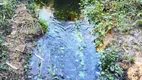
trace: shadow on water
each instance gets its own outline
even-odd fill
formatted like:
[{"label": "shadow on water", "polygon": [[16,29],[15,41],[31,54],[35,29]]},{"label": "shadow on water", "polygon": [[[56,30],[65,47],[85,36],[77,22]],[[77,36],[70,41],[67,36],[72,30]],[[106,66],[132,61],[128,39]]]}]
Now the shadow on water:
[{"label": "shadow on water", "polygon": [[79,18],[80,16],[79,17],[80,11],[80,4],[79,6],[80,0],[36,0],[34,1],[42,7],[43,6],[47,6],[54,7],[54,15],[56,18],[57,19],[68,20],[72,21],[76,19],[74,18]]},{"label": "shadow on water", "polygon": [[[93,45],[94,36],[90,34],[90,31],[93,26],[88,22],[87,18],[83,19],[84,20],[68,21],[61,21],[55,18],[57,16],[53,14],[56,10],[55,8],[54,12],[53,12],[50,7],[45,7],[40,10],[39,17],[47,21],[47,25],[49,26],[48,31],[46,34],[37,41],[37,45],[33,50],[33,54],[30,60],[29,64],[29,68],[31,68],[28,72],[29,76],[29,80],[97,80],[97,72],[99,71],[97,66],[99,57],[97,53],[96,52],[94,44]],[[64,4],[66,3],[58,2],[61,1],[68,1],[66,0],[57,0],[57,3],[56,2],[56,0],[54,1],[54,5],[56,3]],[[59,8],[59,10],[61,6],[59,4],[58,6],[60,6]],[[65,8],[70,8],[66,5],[64,5],[68,7]],[[71,0],[67,0],[70,2]],[[73,0],[73,1],[77,1],[75,0]],[[61,10],[63,8],[62,6]]]}]

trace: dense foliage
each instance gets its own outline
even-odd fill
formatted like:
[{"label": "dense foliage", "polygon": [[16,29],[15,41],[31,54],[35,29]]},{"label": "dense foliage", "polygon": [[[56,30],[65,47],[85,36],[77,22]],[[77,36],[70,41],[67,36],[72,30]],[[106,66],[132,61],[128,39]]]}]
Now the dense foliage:
[{"label": "dense foliage", "polygon": [[121,76],[122,78],[123,71],[122,67],[121,69],[120,67],[117,63],[119,59],[120,55],[119,57],[115,52],[115,51],[109,49],[105,49],[107,50],[100,52],[101,55],[99,65],[100,63],[100,69],[101,71],[99,79],[100,79],[115,80],[120,78]]},{"label": "dense foliage", "polygon": [[87,1],[82,0],[83,8],[84,6],[86,10],[86,14],[89,18],[90,22],[92,22],[94,24],[94,28],[92,32],[93,33],[94,33],[96,37],[95,42],[97,47],[100,46],[102,46],[104,41],[104,37],[108,32],[114,28],[116,28],[120,31],[127,31],[131,29],[135,21],[141,17],[141,16],[142,2],[135,0],[110,0],[112,1],[105,0],[107,1],[101,0],[85,0]]}]

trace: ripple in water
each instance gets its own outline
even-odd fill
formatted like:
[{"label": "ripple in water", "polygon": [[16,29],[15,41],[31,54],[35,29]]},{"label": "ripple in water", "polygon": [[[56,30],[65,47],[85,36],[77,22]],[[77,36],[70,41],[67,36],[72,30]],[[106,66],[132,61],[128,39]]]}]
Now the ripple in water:
[{"label": "ripple in water", "polygon": [[88,23],[88,21],[87,20],[73,21],[59,21],[54,19],[53,16],[52,12],[48,9],[42,8],[39,14],[39,15],[41,19],[47,20],[47,25],[49,26],[48,31],[46,34],[37,41],[37,45],[33,50],[33,55],[31,59],[30,60],[29,67],[31,67],[31,70],[29,70],[29,73],[32,74],[30,80],[75,80],[97,80],[97,76],[98,76],[97,72],[99,71],[98,68],[97,63],[98,65],[98,55],[96,52],[95,47],[93,43],[94,36],[90,34],[90,30],[92,27],[92,25]]}]

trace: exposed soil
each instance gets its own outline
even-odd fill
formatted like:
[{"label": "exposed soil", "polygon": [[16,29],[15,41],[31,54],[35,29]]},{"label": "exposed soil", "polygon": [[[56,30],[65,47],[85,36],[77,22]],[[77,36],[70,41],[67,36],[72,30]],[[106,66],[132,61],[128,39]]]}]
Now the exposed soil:
[{"label": "exposed soil", "polygon": [[28,10],[24,4],[20,4],[19,6],[18,4],[16,11],[15,9],[15,14],[11,20],[12,27],[11,25],[12,31],[10,35],[6,36],[5,41],[6,42],[2,44],[6,46],[8,50],[7,49],[8,54],[8,58],[6,62],[6,63],[9,67],[9,69],[7,70],[1,70],[0,76],[0,80],[24,80],[24,68],[25,70],[24,66],[26,63],[26,57],[27,59],[26,55],[30,54],[31,50],[31,49],[34,45],[34,38],[35,38],[41,35],[42,34],[41,30],[40,25],[37,20],[38,19],[33,18],[30,14]]},{"label": "exposed soil", "polygon": [[[141,26],[136,26],[138,27],[132,27],[134,28],[129,31],[125,32],[121,32],[121,33],[118,31],[114,29],[113,31],[114,43],[113,41],[110,47],[112,48],[115,48],[117,53],[120,55],[121,55],[121,59],[119,63],[122,68],[123,68],[125,72],[125,76],[124,74],[123,79],[134,80],[142,80],[142,31]],[[127,79],[126,77],[127,74]]]},{"label": "exposed soil", "polygon": [[[0,80],[24,80],[24,66],[26,63],[26,55],[30,54],[31,50],[34,45],[34,39],[41,35],[42,33],[40,26],[38,23],[37,19],[33,18],[30,14],[28,10],[24,4],[20,4],[19,6],[18,4],[16,11],[15,9],[15,14],[12,19],[11,22],[12,26],[10,26],[12,29],[12,33],[5,38],[5,43],[2,44],[7,47],[8,51],[8,59],[6,62],[6,63],[9,67],[9,69],[7,70],[0,70]],[[113,30],[113,36],[115,40],[114,41],[111,46],[111,47],[116,48],[118,53],[121,55],[123,54],[122,59],[119,64],[126,72],[127,77],[128,75],[128,80],[142,80],[142,26],[137,26],[130,30],[131,31],[121,33],[116,30]],[[132,61],[127,58],[132,57],[132,56],[135,57],[134,62],[130,62]],[[1,30],[0,32],[2,32]]]}]

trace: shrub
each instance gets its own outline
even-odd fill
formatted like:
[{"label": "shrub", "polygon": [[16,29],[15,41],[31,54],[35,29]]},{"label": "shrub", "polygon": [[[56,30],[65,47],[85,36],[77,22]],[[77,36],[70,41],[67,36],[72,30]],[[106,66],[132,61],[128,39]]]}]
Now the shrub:
[{"label": "shrub", "polygon": [[117,63],[119,59],[119,57],[117,53],[115,53],[115,51],[108,49],[105,50],[101,52],[99,53],[101,53],[99,65],[100,67],[100,72],[101,70],[99,78],[101,79],[114,80],[118,79],[122,76],[123,70]]}]

